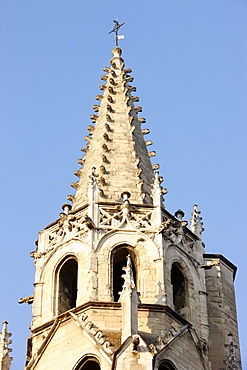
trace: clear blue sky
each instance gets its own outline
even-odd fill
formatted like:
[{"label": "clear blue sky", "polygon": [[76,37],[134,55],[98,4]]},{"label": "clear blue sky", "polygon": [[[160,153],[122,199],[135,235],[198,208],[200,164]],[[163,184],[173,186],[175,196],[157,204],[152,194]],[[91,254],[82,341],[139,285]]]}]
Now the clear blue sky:
[{"label": "clear blue sky", "polygon": [[80,157],[95,98],[99,91],[103,66],[108,66],[114,44],[112,35],[108,35],[116,16],[126,22],[123,31],[125,38],[121,43],[126,66],[131,67],[147,124],[157,155],[154,162],[159,164],[169,192],[166,196],[166,207],[172,214],[179,208],[183,209],[189,221],[194,202],[198,204],[204,220],[205,231],[203,235],[207,253],[220,253],[237,265],[236,289],[243,367],[247,370],[246,277],[246,185],[247,52],[247,0],[156,0],[152,1],[68,0],[0,0],[0,111],[1,133],[0,144],[1,202],[0,321],[6,319],[13,334],[13,370],[18,370],[24,367],[26,342],[31,319],[31,306],[16,304],[19,298],[33,293],[33,262],[28,253],[35,248],[38,231],[57,218],[68,194],[74,193],[69,184],[75,180],[73,173],[78,167],[76,159]]}]

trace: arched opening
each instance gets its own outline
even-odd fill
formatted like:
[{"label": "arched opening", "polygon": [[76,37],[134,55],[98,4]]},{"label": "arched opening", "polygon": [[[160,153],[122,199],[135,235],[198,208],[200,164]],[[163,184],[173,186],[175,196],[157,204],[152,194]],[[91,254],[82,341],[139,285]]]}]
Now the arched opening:
[{"label": "arched opening", "polygon": [[186,306],[186,285],[185,278],[180,265],[176,262],[172,264],[171,275],[171,283],[173,287],[173,303],[175,311],[176,311],[181,314],[181,310]]},{"label": "arched opening", "polygon": [[121,276],[125,274],[124,273],[123,267],[125,267],[127,263],[127,256],[130,255],[132,263],[132,267],[135,284],[136,286],[136,273],[135,260],[135,256],[130,247],[129,247],[125,245],[125,246],[118,247],[114,253],[113,258],[113,292],[114,302],[117,302],[119,299],[119,293],[120,291],[121,293],[124,282],[124,280]]},{"label": "arched opening", "polygon": [[159,366],[158,370],[176,370],[174,366],[169,360],[164,360],[166,361],[162,361],[162,362]]},{"label": "arched opening", "polygon": [[77,291],[77,285],[78,265],[75,259],[70,257],[65,260],[62,264],[58,270],[58,284],[57,313],[58,315],[66,311],[76,307]]},{"label": "arched opening", "polygon": [[98,360],[96,358],[87,356],[87,357],[84,358],[76,368],[76,370],[100,370],[100,366]]}]

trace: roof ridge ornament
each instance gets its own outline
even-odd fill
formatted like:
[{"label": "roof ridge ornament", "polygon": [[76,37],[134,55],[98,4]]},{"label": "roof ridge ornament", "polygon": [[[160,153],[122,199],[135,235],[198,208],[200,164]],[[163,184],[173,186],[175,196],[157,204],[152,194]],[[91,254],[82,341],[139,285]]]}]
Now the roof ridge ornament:
[{"label": "roof ridge ornament", "polygon": [[114,20],[115,25],[114,28],[107,34],[110,34],[114,32],[115,33],[115,37],[116,47],[118,47],[118,40],[123,39],[124,39],[124,35],[118,35],[118,32],[121,27],[126,23],[124,22],[120,24],[118,21],[119,20]]}]

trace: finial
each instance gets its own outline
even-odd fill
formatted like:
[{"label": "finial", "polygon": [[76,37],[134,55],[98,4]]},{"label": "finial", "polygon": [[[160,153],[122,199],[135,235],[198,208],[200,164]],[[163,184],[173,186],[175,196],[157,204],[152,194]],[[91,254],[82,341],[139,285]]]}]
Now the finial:
[{"label": "finial", "polygon": [[128,200],[129,199],[131,195],[130,192],[126,191],[124,191],[121,195],[121,197],[123,200],[124,201]]},{"label": "finial", "polygon": [[161,205],[163,198],[162,199],[163,189],[161,185],[161,184],[163,181],[163,176],[162,178],[159,174],[158,168],[160,167],[157,165],[152,169],[155,169],[154,173],[155,175],[153,180],[151,197],[152,197],[154,205],[159,206]]},{"label": "finial", "polygon": [[66,203],[62,205],[62,208],[65,214],[68,215],[68,214],[72,207],[69,203]]},{"label": "finial", "polygon": [[10,333],[8,333],[8,329],[7,328],[8,323],[9,322],[5,321],[1,324],[3,324],[2,328],[2,332],[0,332],[0,361],[1,359],[1,354],[5,355],[5,351],[8,353],[12,351],[13,350],[9,348],[9,345],[13,342],[8,338],[12,336],[12,334]]},{"label": "finial", "polygon": [[126,267],[123,267],[123,269],[125,272],[125,274],[121,276],[124,280],[123,290],[127,290],[130,291],[135,288],[134,276],[133,274],[132,263],[130,255],[128,255],[127,258],[127,262]]},{"label": "finial", "polygon": [[118,32],[120,28],[121,27],[126,23],[124,22],[121,24],[119,24],[118,20],[115,20],[113,21],[115,24],[114,28],[108,33],[110,34],[114,32],[116,36],[115,37],[116,47],[118,47],[118,40],[123,39],[124,39],[124,35],[118,35]]},{"label": "finial", "polygon": [[180,209],[178,209],[175,213],[175,217],[180,221],[182,221],[183,216],[184,218],[185,213]]},{"label": "finial", "polygon": [[193,207],[193,211],[191,214],[192,216],[190,228],[194,234],[196,234],[200,239],[201,237],[201,235],[204,230],[203,226],[202,217],[199,216],[201,212],[199,210],[198,212],[197,204],[194,204]]}]

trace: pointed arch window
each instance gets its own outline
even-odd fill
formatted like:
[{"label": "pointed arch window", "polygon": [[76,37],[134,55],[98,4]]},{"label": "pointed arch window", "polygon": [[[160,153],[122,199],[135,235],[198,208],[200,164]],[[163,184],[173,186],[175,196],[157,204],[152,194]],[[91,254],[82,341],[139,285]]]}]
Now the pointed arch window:
[{"label": "pointed arch window", "polygon": [[89,356],[86,356],[80,363],[76,368],[75,370],[100,370],[101,368],[99,363],[97,359],[93,357]]},{"label": "pointed arch window", "polygon": [[76,307],[77,293],[77,284],[78,266],[77,262],[74,257],[67,257],[61,264],[58,269],[57,274],[57,283],[58,287],[57,296],[57,313],[58,315],[66,311]]},{"label": "pointed arch window", "polygon": [[171,273],[171,282],[173,289],[173,300],[174,310],[180,313],[183,308],[186,307],[186,281],[181,267],[179,263],[175,262],[172,266]]},{"label": "pointed arch window", "polygon": [[171,361],[167,360],[164,361],[163,360],[159,366],[158,370],[176,370],[176,369],[172,363]]},{"label": "pointed arch window", "polygon": [[124,275],[123,267],[126,266],[127,260],[127,256],[130,255],[132,264],[132,267],[135,284],[136,286],[136,259],[131,247],[130,247],[126,245],[122,245],[124,246],[117,247],[113,252],[113,294],[114,302],[117,302],[119,299],[119,294],[122,290],[123,284],[124,284],[124,280],[121,275]]}]

